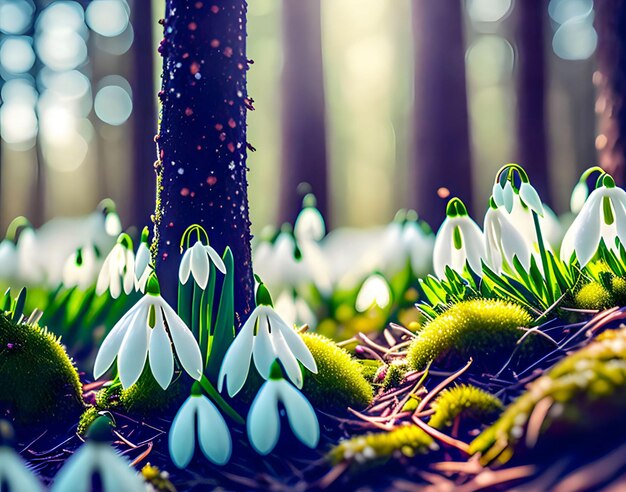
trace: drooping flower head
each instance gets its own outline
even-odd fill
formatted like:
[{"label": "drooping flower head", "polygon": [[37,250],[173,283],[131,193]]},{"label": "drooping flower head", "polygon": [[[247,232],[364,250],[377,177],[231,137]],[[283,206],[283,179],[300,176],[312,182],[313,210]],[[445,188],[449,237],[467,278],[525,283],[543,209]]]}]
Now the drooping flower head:
[{"label": "drooping flower head", "polygon": [[296,437],[304,444],[311,448],[315,448],[319,441],[320,433],[319,424],[313,407],[302,393],[282,377],[282,373],[277,362],[274,362],[271,367],[269,378],[261,387],[250,408],[247,420],[247,431],[248,437],[254,449],[260,454],[265,455],[271,452],[278,442],[281,431],[281,424],[278,403],[282,403],[291,429]]},{"label": "drooping flower head", "polygon": [[63,283],[66,288],[77,287],[82,290],[85,290],[93,285],[98,273],[98,259],[99,253],[94,246],[89,245],[79,248],[66,259],[63,271]]},{"label": "drooping flower head", "polygon": [[598,178],[595,189],[589,195],[577,216],[566,233],[561,246],[561,260],[570,261],[574,253],[581,267],[585,266],[597,252],[601,242],[608,248],[617,253],[619,252],[619,244],[626,245],[626,191],[616,186],[612,177],[605,173]]},{"label": "drooping flower head", "polygon": [[[209,282],[210,272],[210,264],[213,263],[218,270],[225,274],[227,270],[222,259],[215,249],[209,245],[209,239],[205,230],[200,226],[196,224],[189,227],[183,234],[181,241],[181,253],[186,240],[187,246],[182,258],[179,269],[179,279],[182,284],[186,284],[191,275],[198,286],[204,290]],[[197,239],[193,246],[189,247],[190,236],[194,231],[197,235]],[[202,243],[204,238],[206,244]]]},{"label": "drooping flower head", "polygon": [[[508,213],[512,213],[515,199],[520,200],[524,206],[533,211],[540,216],[544,216],[544,208],[541,200],[536,190],[530,183],[528,175],[522,167],[517,164],[511,163],[504,166],[499,170],[496,176],[492,191],[492,196],[496,206],[504,206]],[[519,179],[519,185],[517,184],[516,177]]]},{"label": "drooping flower head", "polygon": [[98,277],[96,288],[97,295],[101,295],[108,290],[113,298],[118,298],[123,290],[127,296],[134,290],[135,280],[135,260],[133,248],[133,242],[130,236],[126,232],[119,235],[117,242],[113,247],[105,259]]},{"label": "drooping flower head", "polygon": [[473,272],[480,274],[482,270],[481,262],[486,258],[483,234],[479,226],[469,217],[466,207],[460,199],[454,198],[449,201],[446,211],[446,218],[442,224],[436,236],[433,255],[433,264],[436,275],[440,278],[444,278],[446,267],[462,274],[467,264]]},{"label": "drooping flower head", "polygon": [[111,431],[113,423],[109,416],[100,415],[91,425],[87,433],[87,441],[63,466],[56,476],[50,492],[70,492],[91,490],[93,477],[97,475],[102,483],[102,492],[143,492],[147,489],[144,481],[134,470],[129,460],[116,452],[108,443],[112,440]]},{"label": "drooping flower head", "polygon": [[216,406],[202,393],[202,389],[199,383],[195,382],[192,387],[191,394],[182,405],[174,418],[169,434],[169,449],[172,460],[178,468],[186,468],[191,461],[195,451],[196,436],[200,448],[204,456],[213,463],[220,465],[226,464],[230,458],[232,450],[232,440],[227,424]]},{"label": "drooping flower head", "polygon": [[256,301],[257,306],[243,326],[226,353],[218,378],[218,390],[221,392],[225,379],[228,393],[231,397],[237,394],[244,385],[248,375],[252,359],[258,372],[264,379],[269,379],[271,366],[275,360],[279,361],[285,370],[288,377],[298,388],[302,388],[303,380],[302,373],[299,363],[313,373],[317,373],[317,367],[315,361],[308,348],[296,331],[291,327],[274,311],[271,296],[264,284],[260,283],[257,289]]},{"label": "drooping flower head", "polygon": [[110,367],[116,358],[119,377],[123,387],[127,388],[138,380],[143,370],[147,357],[154,378],[164,390],[170,385],[174,371],[174,359],[172,344],[182,368],[193,378],[199,380],[202,376],[202,357],[197,341],[187,326],[174,310],[161,296],[158,281],[154,272],[148,280],[144,297],[133,306],[114,326],[103,342],[96,357],[94,368],[94,377],[98,380]]}]

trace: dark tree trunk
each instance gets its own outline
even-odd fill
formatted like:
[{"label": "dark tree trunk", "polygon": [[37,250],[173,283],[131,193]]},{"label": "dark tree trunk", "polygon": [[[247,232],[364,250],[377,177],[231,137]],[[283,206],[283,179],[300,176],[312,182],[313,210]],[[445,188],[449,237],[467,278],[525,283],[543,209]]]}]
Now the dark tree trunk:
[{"label": "dark tree trunk", "polygon": [[445,203],[437,198],[438,188],[447,188],[453,196],[458,196],[471,208],[472,195],[471,158],[464,56],[465,50],[462,8],[462,2],[458,0],[439,1],[425,0],[414,0],[412,4],[413,30],[415,57],[414,72],[415,96],[413,114],[413,153],[411,163],[411,206],[415,207],[421,217],[436,228],[445,216]]},{"label": "dark tree trunk", "polygon": [[176,298],[177,274],[180,257],[179,243],[185,228],[196,223],[202,225],[208,232],[212,246],[220,252],[230,245],[235,261],[235,310],[240,322],[253,306],[253,283],[250,244],[251,239],[247,195],[247,168],[246,113],[251,104],[247,96],[246,77],[248,62],[246,55],[246,18],[247,4],[245,0],[214,0],[210,2],[179,0],[166,0],[165,34],[159,50],[163,56],[162,90],[159,94],[162,103],[161,122],[157,138],[158,161],[157,166],[157,200],[154,218],[155,236],[153,247],[157,269],[164,294],[172,303]]},{"label": "dark tree trunk", "polygon": [[596,143],[598,149],[600,165],[615,177],[618,184],[626,186],[626,3],[621,0],[603,0],[596,3],[596,26],[598,34],[597,60],[598,70],[594,77],[594,81],[598,89],[596,108],[600,115],[599,128],[599,133]]},{"label": "dark tree trunk", "polygon": [[322,62],[320,0],[283,0],[283,42],[285,56],[282,85],[282,161],[280,215],[281,221],[293,223],[301,208],[303,196],[310,191],[314,193],[317,199],[317,208],[328,219],[328,184],[323,67]]},{"label": "dark tree trunk", "polygon": [[543,200],[550,203],[551,194],[549,184],[547,141],[545,118],[545,68],[544,45],[544,24],[547,7],[545,0],[528,0],[516,2],[516,10],[517,74],[517,151],[515,160],[526,169],[534,186],[539,192]]},{"label": "dark tree trunk", "polygon": [[132,118],[133,130],[133,158],[131,167],[132,199],[130,205],[130,223],[137,226],[141,229],[148,221],[154,205],[156,190],[155,179],[151,170],[156,159],[156,154],[154,144],[157,122],[152,88],[153,84],[153,54],[155,50],[152,40],[152,16],[151,1],[141,2],[134,0],[132,11],[132,22],[134,33],[132,74],[134,109]]}]

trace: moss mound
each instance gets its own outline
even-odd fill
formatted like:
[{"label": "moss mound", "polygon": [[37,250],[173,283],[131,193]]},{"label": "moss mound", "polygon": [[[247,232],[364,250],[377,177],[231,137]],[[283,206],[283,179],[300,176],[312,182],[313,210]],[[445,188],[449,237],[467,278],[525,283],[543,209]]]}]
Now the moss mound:
[{"label": "moss mound", "polygon": [[611,307],[615,305],[613,295],[599,282],[592,281],[581,287],[576,293],[574,297],[574,303],[576,307],[580,309],[599,310],[603,310]]},{"label": "moss mound", "polygon": [[332,449],[328,455],[329,461],[334,464],[345,461],[349,461],[359,465],[378,463],[382,464],[393,457],[405,456],[411,458],[419,454],[426,454],[430,451],[438,450],[438,446],[432,438],[420,428],[415,425],[402,425],[389,432],[370,433],[342,441]]},{"label": "moss mound", "polygon": [[189,394],[191,383],[190,379],[185,377],[173,381],[170,385],[167,390],[163,390],[154,378],[147,364],[137,383],[128,388],[121,391],[119,395],[119,406],[128,414],[140,417],[144,417],[153,416],[157,414],[168,414],[176,411]]},{"label": "moss mound", "polygon": [[464,420],[469,419],[479,423],[486,424],[491,423],[499,414],[503,410],[503,405],[499,398],[481,389],[471,385],[460,385],[442,391],[433,403],[432,408],[436,411],[431,417],[429,423],[431,427],[442,430],[453,426],[455,419],[459,418]]},{"label": "moss mound", "polygon": [[[626,410],[626,328],[606,331],[586,347],[566,357],[543,376],[531,383],[523,394],[507,408],[495,424],[484,431],[471,443],[471,453],[483,453],[483,462],[488,463],[497,457],[502,463],[512,456],[514,449],[552,442],[561,447],[566,440],[577,439],[586,445],[590,442],[589,436],[602,441],[623,435],[623,415]],[[532,434],[528,435],[530,418],[538,410],[543,418],[540,427],[533,426]]]},{"label": "moss mound", "polygon": [[347,351],[337,345],[331,340],[321,335],[310,333],[303,333],[302,337],[317,363],[318,374],[306,373],[304,380],[303,392],[315,407],[324,410],[338,410],[345,411],[347,407],[362,408],[368,405],[374,396],[372,387],[363,376],[361,364],[354,360]]},{"label": "moss mound", "polygon": [[43,422],[63,421],[76,416],[83,410],[82,387],[75,365],[66,352],[58,337],[37,325],[14,324],[5,314],[0,314],[0,417],[9,418],[18,425],[37,424]]},{"label": "moss mound", "polygon": [[[455,368],[473,358],[473,368],[489,371],[498,370],[514,351],[518,340],[525,334],[519,327],[528,327],[532,321],[530,315],[521,307],[515,304],[499,300],[476,299],[457,303],[424,326],[409,347],[407,355],[409,366],[417,370],[424,370],[431,360],[439,367]],[[546,346],[546,341],[538,335],[532,334],[524,339],[519,349],[520,355],[539,350]]]}]

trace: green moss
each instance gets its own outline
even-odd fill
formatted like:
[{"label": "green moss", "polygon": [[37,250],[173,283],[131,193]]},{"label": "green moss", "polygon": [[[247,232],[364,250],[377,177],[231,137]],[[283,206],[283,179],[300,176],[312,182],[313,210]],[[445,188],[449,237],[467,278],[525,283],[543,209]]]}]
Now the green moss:
[{"label": "green moss", "polygon": [[574,296],[574,303],[576,307],[580,309],[599,310],[603,310],[612,307],[614,304],[614,299],[610,291],[600,283],[595,281],[592,281],[582,286]]},{"label": "green moss", "polygon": [[566,357],[543,376],[531,383],[523,394],[507,408],[495,424],[484,431],[470,444],[471,453],[483,453],[483,462],[487,463],[497,457],[501,462],[509,459],[515,449],[524,443],[529,419],[541,401],[548,405],[538,436],[532,437],[548,443],[546,436],[551,436],[550,441],[562,444],[564,439],[578,438],[584,442],[584,436],[593,434],[597,440],[602,430],[608,429],[607,436],[615,434],[616,430],[621,428],[623,421],[623,413],[626,409],[626,328],[606,331],[586,347]]},{"label": "green moss", "polygon": [[373,389],[363,375],[361,364],[352,358],[348,352],[337,345],[331,340],[321,335],[305,332],[302,336],[303,340],[311,352],[317,364],[318,370],[317,374],[307,373],[304,379],[303,393],[307,396],[315,407],[324,410],[344,410],[348,407],[355,408],[362,408],[368,405],[373,397]]},{"label": "green moss", "polygon": [[4,314],[0,314],[0,417],[8,417],[20,425],[59,421],[63,421],[76,416],[83,410],[82,387],[75,365],[66,352],[58,337],[37,325],[16,325]]},{"label": "green moss", "polygon": [[443,430],[452,426],[456,418],[466,419],[470,419],[480,423],[487,424],[492,422],[499,414],[503,410],[503,405],[499,398],[481,389],[471,385],[460,385],[442,391],[433,403],[432,408],[436,411],[430,418],[429,425],[437,429]]},{"label": "green moss", "polygon": [[430,451],[437,450],[438,446],[431,437],[420,428],[415,425],[402,425],[389,432],[370,433],[342,441],[332,449],[328,455],[328,459],[334,464],[344,461],[349,461],[361,464],[380,462],[384,462],[393,457],[403,455],[407,457],[413,457],[419,454],[426,454]]},{"label": "green moss", "polygon": [[611,279],[611,288],[614,300],[615,300],[615,305],[622,306],[626,303],[626,278],[622,277],[615,277]]},{"label": "green moss", "polygon": [[380,360],[365,359],[361,359],[363,360],[358,360],[361,370],[363,376],[368,382],[373,383],[376,381],[376,377],[380,368],[384,365]]},{"label": "green moss", "polygon": [[384,376],[383,380],[382,385],[383,390],[387,390],[393,388],[397,386],[402,382],[407,371],[408,367],[405,361],[395,361],[387,366],[382,368],[384,372]]},{"label": "green moss", "polygon": [[168,414],[179,407],[189,394],[189,382],[187,378],[176,380],[171,383],[167,390],[163,390],[154,378],[147,364],[142,374],[136,384],[128,388],[121,391],[119,398],[119,404],[122,409],[129,414],[142,417],[151,416],[162,413]]},{"label": "green moss", "polygon": [[[499,300],[475,299],[457,303],[428,323],[420,330],[408,350],[407,356],[410,367],[421,371],[433,360],[437,366],[455,368],[473,358],[473,367],[483,370],[498,370],[516,348],[517,341],[525,334],[519,327],[528,327],[532,320],[529,314],[518,305]],[[545,340],[534,334],[527,337],[520,348],[520,354],[538,350],[545,345]]]},{"label": "green moss", "polygon": [[94,406],[89,406],[83,413],[80,418],[77,428],[77,432],[80,436],[84,437],[86,433],[90,426],[93,422],[98,416],[99,410]]}]

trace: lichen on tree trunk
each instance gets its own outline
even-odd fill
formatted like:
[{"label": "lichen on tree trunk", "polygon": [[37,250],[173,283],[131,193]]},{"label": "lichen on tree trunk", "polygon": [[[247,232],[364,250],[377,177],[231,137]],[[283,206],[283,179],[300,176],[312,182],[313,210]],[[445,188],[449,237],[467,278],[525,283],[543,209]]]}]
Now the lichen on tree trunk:
[{"label": "lichen on tree trunk", "polygon": [[246,88],[246,73],[250,65],[246,55],[246,18],[247,4],[245,0],[166,0],[166,15],[163,21],[165,35],[158,50],[163,56],[162,88],[159,93],[161,114],[157,143],[158,159],[155,164],[157,175],[157,199],[154,217],[154,239],[152,249],[163,293],[171,303],[176,300],[177,272],[181,255],[179,245],[182,234],[189,225],[197,223],[207,230],[212,245],[219,253],[230,245],[235,259],[235,309],[239,322],[249,311],[253,302],[253,283],[250,244],[251,237],[247,195],[247,167],[246,114],[251,105]]}]

